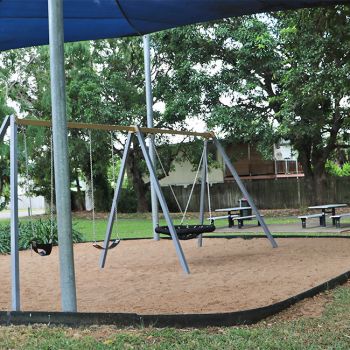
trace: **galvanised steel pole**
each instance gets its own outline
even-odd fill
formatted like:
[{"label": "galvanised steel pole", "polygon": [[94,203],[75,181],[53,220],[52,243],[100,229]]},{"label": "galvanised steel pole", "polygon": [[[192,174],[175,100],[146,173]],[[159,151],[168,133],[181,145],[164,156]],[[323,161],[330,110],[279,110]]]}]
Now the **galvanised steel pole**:
[{"label": "galvanised steel pole", "polygon": [[20,311],[20,294],[19,261],[19,242],[18,207],[18,159],[17,136],[17,125],[13,114],[10,118],[10,188],[11,194],[10,198],[11,220],[11,264],[12,304],[12,311]]},{"label": "galvanised steel pole", "polygon": [[[147,113],[147,127],[152,128],[154,127],[153,114],[153,100],[151,78],[151,70],[150,47],[150,35],[143,35],[144,53],[144,58],[145,80],[146,99]],[[154,240],[159,240],[159,234],[156,233],[155,230],[159,223],[158,199],[155,191],[153,182],[150,180],[151,194],[152,217],[153,227],[153,234]],[[155,167],[154,137],[154,134],[150,134],[148,137],[148,141],[149,155],[153,165]]]},{"label": "galvanised steel pole", "polygon": [[67,312],[77,312],[74,260],[73,254],[71,204],[70,193],[70,179],[68,153],[67,131],[66,108],[65,82],[64,59],[64,33],[63,10],[63,0],[48,0],[49,37],[50,47],[51,100],[52,100],[52,121],[53,141],[56,202],[58,233],[61,295],[61,303],[62,311]]}]

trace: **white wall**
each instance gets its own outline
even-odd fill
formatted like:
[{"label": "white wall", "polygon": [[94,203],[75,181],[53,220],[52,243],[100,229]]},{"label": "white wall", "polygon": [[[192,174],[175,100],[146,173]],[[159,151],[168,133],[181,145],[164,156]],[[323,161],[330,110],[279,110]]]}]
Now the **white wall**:
[{"label": "white wall", "polygon": [[279,145],[275,145],[274,148],[274,155],[276,160],[285,160],[283,159],[297,160],[298,156],[298,155],[297,151],[293,149],[291,145],[286,141],[282,141]]},{"label": "white wall", "polygon": [[[33,210],[38,210],[36,209],[45,210],[45,201],[43,196],[38,196],[36,197],[32,197],[31,200],[31,205]],[[21,210],[29,208],[29,198],[24,195],[19,195],[18,198],[18,204],[19,210]]]},{"label": "white wall", "polygon": [[[193,165],[188,161],[178,163],[174,162],[174,171],[171,171],[168,176],[160,180],[161,186],[174,185],[185,185],[183,186],[191,185],[194,181],[196,174],[197,169],[193,170]],[[224,174],[222,168],[210,168],[209,175],[209,183],[220,183],[224,182]],[[199,180],[201,177],[201,170],[199,174]]]}]

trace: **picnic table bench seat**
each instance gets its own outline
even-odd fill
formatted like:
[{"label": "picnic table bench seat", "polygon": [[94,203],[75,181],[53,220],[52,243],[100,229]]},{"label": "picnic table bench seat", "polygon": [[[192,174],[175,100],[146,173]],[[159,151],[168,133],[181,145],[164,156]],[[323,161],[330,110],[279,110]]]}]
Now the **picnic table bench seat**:
[{"label": "picnic table bench seat", "polygon": [[[246,220],[250,220],[256,218],[256,215],[249,215],[245,216],[238,216],[233,219],[238,221],[238,228],[242,228],[243,226],[243,221]],[[260,226],[260,222],[258,220],[258,226]],[[260,214],[261,217],[265,216],[261,214]]]},{"label": "picnic table bench seat", "polygon": [[299,220],[300,218],[302,223],[302,228],[306,228],[306,220],[310,218],[319,218],[320,222],[320,226],[325,226],[325,214],[323,213],[320,213],[316,214],[304,215],[298,216]]},{"label": "picnic table bench seat", "polygon": [[219,216],[209,217],[208,219],[213,225],[216,220],[225,219],[233,219],[239,216],[240,215],[234,214],[229,214],[231,215],[227,215]]},{"label": "picnic table bench seat", "polygon": [[340,228],[340,219],[343,217],[349,217],[350,215],[350,213],[342,213],[344,214],[339,214],[330,216],[334,221],[336,228]]}]

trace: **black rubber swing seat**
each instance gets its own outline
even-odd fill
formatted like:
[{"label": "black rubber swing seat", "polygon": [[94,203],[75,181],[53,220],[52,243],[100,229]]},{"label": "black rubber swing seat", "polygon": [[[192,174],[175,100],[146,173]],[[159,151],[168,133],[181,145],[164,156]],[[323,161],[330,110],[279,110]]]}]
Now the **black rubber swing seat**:
[{"label": "black rubber swing seat", "polygon": [[[108,250],[111,249],[115,248],[120,242],[120,239],[116,239],[110,242],[113,242],[109,245]],[[96,241],[93,245],[96,249],[104,250],[105,248],[97,243]]]},{"label": "black rubber swing seat", "polygon": [[41,256],[47,256],[51,254],[53,245],[52,243],[37,243],[36,241],[32,241],[31,244],[32,248],[35,252]]},{"label": "black rubber swing seat", "polygon": [[[187,240],[197,238],[200,234],[213,232],[215,230],[215,226],[213,225],[174,225],[175,230],[179,239],[182,240]],[[171,234],[168,226],[158,226],[155,230],[156,233],[162,234],[166,235],[171,236]]]}]

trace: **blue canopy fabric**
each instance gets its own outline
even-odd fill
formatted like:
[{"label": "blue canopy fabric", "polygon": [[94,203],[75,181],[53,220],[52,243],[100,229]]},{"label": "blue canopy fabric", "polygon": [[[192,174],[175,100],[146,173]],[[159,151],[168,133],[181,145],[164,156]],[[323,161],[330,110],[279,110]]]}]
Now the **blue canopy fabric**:
[{"label": "blue canopy fabric", "polygon": [[[307,7],[331,5],[349,3],[350,0],[64,0],[65,42],[110,38],[146,34],[162,30],[190,24],[225,18],[250,14]],[[47,0],[0,0],[0,51],[17,48],[48,44],[48,18]]]}]

